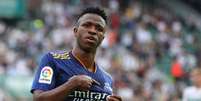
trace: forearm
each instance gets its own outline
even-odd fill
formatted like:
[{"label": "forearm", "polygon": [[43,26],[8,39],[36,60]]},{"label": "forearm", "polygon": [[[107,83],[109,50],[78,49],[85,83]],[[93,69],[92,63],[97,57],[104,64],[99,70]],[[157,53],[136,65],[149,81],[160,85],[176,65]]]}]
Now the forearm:
[{"label": "forearm", "polygon": [[34,91],[34,101],[62,101],[74,90],[75,90],[74,84],[70,83],[71,82],[67,82],[62,85],[54,89],[47,91],[42,91],[40,90]]}]

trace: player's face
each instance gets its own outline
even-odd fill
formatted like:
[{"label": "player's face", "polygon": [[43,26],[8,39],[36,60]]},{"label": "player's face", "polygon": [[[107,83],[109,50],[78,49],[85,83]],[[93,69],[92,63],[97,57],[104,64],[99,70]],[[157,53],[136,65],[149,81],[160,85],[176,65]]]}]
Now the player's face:
[{"label": "player's face", "polygon": [[84,15],[80,18],[78,22],[78,26],[74,28],[75,37],[77,38],[77,43],[79,47],[85,51],[89,52],[94,51],[92,52],[96,51],[96,49],[101,43],[104,38],[104,36],[106,28],[106,24],[104,20],[101,16],[94,14],[86,14]]},{"label": "player's face", "polygon": [[201,73],[198,71],[192,71],[190,75],[191,75],[191,79],[193,83],[193,84],[197,85],[201,85]]}]

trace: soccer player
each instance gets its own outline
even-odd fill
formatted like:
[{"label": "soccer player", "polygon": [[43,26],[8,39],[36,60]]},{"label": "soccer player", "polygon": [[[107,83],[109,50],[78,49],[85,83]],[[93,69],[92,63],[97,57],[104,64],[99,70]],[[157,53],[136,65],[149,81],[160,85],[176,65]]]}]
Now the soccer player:
[{"label": "soccer player", "polygon": [[182,101],[201,101],[201,68],[196,68],[192,70],[190,74],[192,82],[193,82],[193,86],[192,86],[185,88],[184,93],[183,91],[183,96]]},{"label": "soccer player", "polygon": [[112,94],[112,79],[110,75],[106,73],[103,69],[96,64],[94,60],[97,48],[101,43],[104,37],[106,31],[107,23],[107,17],[104,11],[98,8],[91,7],[84,10],[83,11],[78,18],[78,20],[73,30],[76,38],[76,43],[73,48],[71,52],[63,51],[56,51],[50,52],[44,55],[38,68],[33,83],[31,91],[33,94],[33,100],[36,101],[121,101],[121,97]]}]

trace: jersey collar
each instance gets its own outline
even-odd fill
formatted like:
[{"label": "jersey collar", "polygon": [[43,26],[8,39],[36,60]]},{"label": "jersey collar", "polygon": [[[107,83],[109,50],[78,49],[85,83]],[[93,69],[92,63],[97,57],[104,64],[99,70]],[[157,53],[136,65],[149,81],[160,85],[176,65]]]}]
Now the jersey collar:
[{"label": "jersey collar", "polygon": [[82,61],[77,58],[77,57],[72,54],[72,51],[70,51],[69,54],[72,59],[77,63],[83,67],[86,71],[92,73],[96,73],[97,69],[97,65],[94,61],[94,65],[95,71],[94,72],[90,72],[86,67]]}]

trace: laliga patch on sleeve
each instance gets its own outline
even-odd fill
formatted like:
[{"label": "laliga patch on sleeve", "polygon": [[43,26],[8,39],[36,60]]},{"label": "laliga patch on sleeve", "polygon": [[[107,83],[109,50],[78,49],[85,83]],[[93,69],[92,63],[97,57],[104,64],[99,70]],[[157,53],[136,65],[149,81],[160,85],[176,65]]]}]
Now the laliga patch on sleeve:
[{"label": "laliga patch on sleeve", "polygon": [[51,67],[47,66],[45,66],[41,71],[39,81],[39,83],[51,84],[52,79],[53,75],[53,71]]}]

